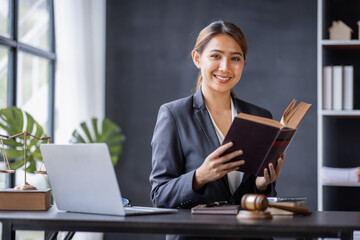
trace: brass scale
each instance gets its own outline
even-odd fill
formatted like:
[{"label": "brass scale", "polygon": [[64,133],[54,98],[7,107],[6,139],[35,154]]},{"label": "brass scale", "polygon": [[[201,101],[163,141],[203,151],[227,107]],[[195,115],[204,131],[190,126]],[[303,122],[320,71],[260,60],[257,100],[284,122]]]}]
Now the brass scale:
[{"label": "brass scale", "polygon": [[[24,167],[25,177],[24,183],[22,186],[18,186],[13,189],[16,190],[37,190],[37,188],[29,184],[26,180],[26,165],[27,163],[26,158],[27,138],[29,136],[39,140],[50,142],[51,137],[49,137],[39,138],[24,131],[25,132],[21,133],[12,136],[8,136],[0,134],[0,137],[2,153],[5,166],[5,169],[0,169],[0,173],[13,173],[16,171],[11,169],[9,164],[8,157],[7,157],[4,145],[3,138],[10,139],[11,139],[15,138],[19,136],[23,136],[24,140]],[[42,161],[39,171],[35,171],[36,174],[46,174],[48,173],[44,170],[45,168],[43,160]]]}]

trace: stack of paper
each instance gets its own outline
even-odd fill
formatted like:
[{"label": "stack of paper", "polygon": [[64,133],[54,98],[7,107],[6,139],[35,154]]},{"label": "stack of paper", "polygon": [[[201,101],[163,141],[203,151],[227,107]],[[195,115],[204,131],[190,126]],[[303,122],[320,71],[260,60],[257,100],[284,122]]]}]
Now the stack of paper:
[{"label": "stack of paper", "polygon": [[323,167],[322,169],[321,176],[323,184],[350,184],[359,183],[359,181],[360,167],[352,168],[337,168]]}]

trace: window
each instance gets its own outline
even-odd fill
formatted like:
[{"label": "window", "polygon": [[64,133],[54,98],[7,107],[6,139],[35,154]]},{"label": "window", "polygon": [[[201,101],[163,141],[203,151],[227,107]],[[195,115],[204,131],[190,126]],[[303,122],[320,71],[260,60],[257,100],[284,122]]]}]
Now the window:
[{"label": "window", "polygon": [[49,9],[50,5],[48,0],[19,0],[19,14],[18,31],[19,41],[47,51],[50,50],[49,32],[50,28],[50,13]]},{"label": "window", "polygon": [[8,29],[9,23],[9,0],[0,0],[0,5],[2,6],[0,9],[0,35],[8,37],[9,35],[9,27]]},{"label": "window", "polygon": [[8,57],[9,53],[8,49],[1,46],[0,47],[0,108],[3,108],[7,106],[7,101],[8,91],[7,93],[8,85]]},{"label": "window", "polygon": [[[0,0],[0,104],[0,108],[11,106],[17,106],[31,114],[44,128],[49,136],[53,136],[54,116],[54,89],[55,73],[54,75],[56,57],[55,50],[54,15],[53,0]],[[11,187],[15,185],[14,181],[14,177],[7,179],[7,186]],[[0,176],[0,187],[3,183],[3,176]]]}]

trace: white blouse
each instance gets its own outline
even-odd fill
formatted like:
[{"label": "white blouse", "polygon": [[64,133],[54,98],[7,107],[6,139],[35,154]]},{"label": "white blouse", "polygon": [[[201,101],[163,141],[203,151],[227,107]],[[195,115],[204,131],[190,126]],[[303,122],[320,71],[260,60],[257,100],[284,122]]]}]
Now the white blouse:
[{"label": "white blouse", "polygon": [[[229,189],[230,187],[231,194],[233,194],[240,184],[242,180],[243,176],[243,172],[235,171],[234,171],[227,174],[229,185]],[[214,127],[220,144],[221,143],[223,142],[225,137],[224,136],[217,126],[208,108],[207,109],[208,111]],[[231,102],[232,120],[233,120],[237,114],[237,112],[234,105],[233,101],[231,98]]]}]

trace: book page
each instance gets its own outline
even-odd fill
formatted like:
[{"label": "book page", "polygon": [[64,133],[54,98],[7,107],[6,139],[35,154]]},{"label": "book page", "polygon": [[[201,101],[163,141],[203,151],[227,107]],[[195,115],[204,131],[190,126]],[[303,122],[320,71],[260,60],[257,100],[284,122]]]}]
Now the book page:
[{"label": "book page", "polygon": [[284,126],[279,122],[275,120],[268,118],[261,117],[253,115],[242,113],[241,113],[236,116],[236,117],[244,119],[249,120],[260,123],[271,126],[278,128],[280,128]]},{"label": "book page", "polygon": [[307,112],[311,106],[312,105],[304,102],[300,102],[296,107],[294,107],[296,100],[295,102],[295,98],[286,109],[281,120],[282,124],[286,125],[287,127],[296,129]]},{"label": "book page", "polygon": [[296,102],[296,101],[294,98],[289,105],[285,110],[283,114],[282,118],[280,122],[284,125],[286,125],[285,120],[289,114],[290,112],[293,108]]}]

